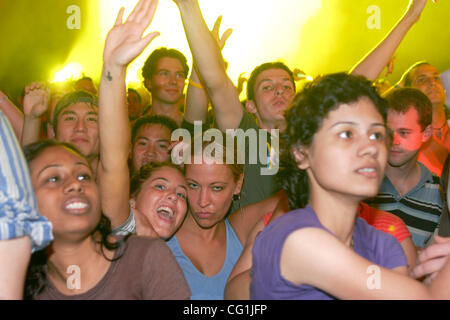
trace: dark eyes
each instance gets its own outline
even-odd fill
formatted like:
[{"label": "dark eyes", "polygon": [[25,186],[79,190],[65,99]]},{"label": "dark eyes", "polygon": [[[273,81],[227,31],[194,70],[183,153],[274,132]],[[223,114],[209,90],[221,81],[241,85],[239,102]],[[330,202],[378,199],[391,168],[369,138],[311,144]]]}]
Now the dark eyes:
[{"label": "dark eyes", "polygon": [[[385,138],[385,134],[382,132],[373,132],[375,133],[371,133],[369,137],[370,140],[382,140]],[[353,137],[354,135],[352,131],[347,130],[339,133],[339,137],[343,139],[349,139]]]},{"label": "dark eyes", "polygon": [[[92,180],[92,176],[90,174],[86,173],[87,174],[81,174],[77,175],[76,179],[79,181],[90,181]],[[57,175],[53,175],[55,176],[51,176],[46,179],[46,182],[52,183],[52,184],[60,182],[64,179]]]},{"label": "dark eyes", "polygon": [[353,135],[351,131],[344,131],[340,133],[339,132],[339,137],[344,139],[348,139],[352,137]]}]

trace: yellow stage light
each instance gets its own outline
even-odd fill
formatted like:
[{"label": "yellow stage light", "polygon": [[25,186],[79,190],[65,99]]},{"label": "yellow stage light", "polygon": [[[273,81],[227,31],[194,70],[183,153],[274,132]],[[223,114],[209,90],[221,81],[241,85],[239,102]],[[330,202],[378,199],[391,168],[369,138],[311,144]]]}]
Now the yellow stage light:
[{"label": "yellow stage light", "polygon": [[77,63],[69,63],[60,70],[56,71],[53,78],[51,82],[63,82],[70,79],[74,79],[74,80],[81,77],[82,73],[82,68],[81,64]]}]

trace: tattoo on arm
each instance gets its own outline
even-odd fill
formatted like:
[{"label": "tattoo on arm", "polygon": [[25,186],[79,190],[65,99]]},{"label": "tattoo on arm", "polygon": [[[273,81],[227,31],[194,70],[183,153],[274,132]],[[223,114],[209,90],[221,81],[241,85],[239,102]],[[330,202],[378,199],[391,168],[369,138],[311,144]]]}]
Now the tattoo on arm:
[{"label": "tattoo on arm", "polygon": [[109,71],[108,71],[106,76],[107,80],[112,81],[113,79]]}]

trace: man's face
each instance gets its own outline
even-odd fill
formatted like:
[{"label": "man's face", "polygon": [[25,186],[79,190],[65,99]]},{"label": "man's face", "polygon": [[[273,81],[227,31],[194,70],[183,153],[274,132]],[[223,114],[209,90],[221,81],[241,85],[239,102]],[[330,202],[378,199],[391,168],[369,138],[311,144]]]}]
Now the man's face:
[{"label": "man's face", "polygon": [[388,162],[391,167],[401,167],[410,162],[415,161],[419,150],[422,145],[426,140],[426,135],[419,123],[419,116],[417,111],[414,107],[410,107],[406,113],[400,113],[392,110],[388,110],[388,115],[387,122],[388,126],[393,133],[393,142],[391,148]]},{"label": "man's face", "polygon": [[433,66],[429,65],[421,65],[412,71],[411,78],[411,87],[418,89],[428,96],[433,104],[444,104],[446,100],[446,95],[444,87],[441,80],[439,72]]},{"label": "man's face", "polygon": [[170,161],[169,147],[171,140],[171,132],[169,128],[160,124],[146,124],[139,129],[132,147],[132,170],[135,171],[139,170],[144,164],[151,162],[161,162]]},{"label": "man's face", "polygon": [[145,82],[151,92],[153,101],[159,101],[166,104],[177,104],[183,97],[183,92],[185,84],[185,80],[186,76],[182,65],[178,59],[168,57],[159,58],[155,72],[150,79],[146,79]]},{"label": "man's face", "polygon": [[269,69],[260,73],[256,78],[254,90],[254,101],[249,102],[255,106],[254,111],[259,123],[263,125],[270,126],[281,121],[284,121],[284,112],[291,106],[295,93],[294,86],[291,78],[285,70],[281,69]]},{"label": "man's face", "polygon": [[79,102],[71,105],[62,110],[58,117],[57,127],[55,131],[57,141],[66,142],[74,145],[87,157],[98,156],[99,152],[98,121],[98,111],[97,107],[85,102]]}]

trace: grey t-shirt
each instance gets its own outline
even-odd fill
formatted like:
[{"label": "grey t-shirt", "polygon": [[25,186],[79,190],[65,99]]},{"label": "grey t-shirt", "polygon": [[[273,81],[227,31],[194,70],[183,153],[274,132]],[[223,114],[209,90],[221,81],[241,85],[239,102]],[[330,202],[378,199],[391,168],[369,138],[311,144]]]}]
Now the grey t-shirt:
[{"label": "grey t-shirt", "polygon": [[[35,299],[40,300],[180,300],[189,299],[191,293],[183,273],[169,248],[163,240],[132,236],[115,252],[115,258],[122,256],[117,260],[112,262],[107,272],[95,286],[83,294],[73,295],[65,295],[58,291],[50,281],[44,289]],[[83,273],[81,269],[81,278]]]}]

